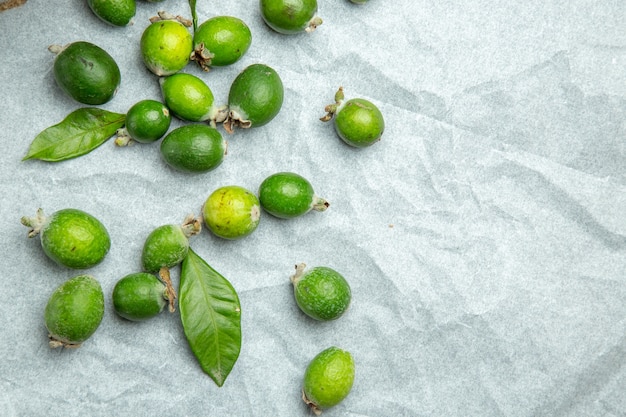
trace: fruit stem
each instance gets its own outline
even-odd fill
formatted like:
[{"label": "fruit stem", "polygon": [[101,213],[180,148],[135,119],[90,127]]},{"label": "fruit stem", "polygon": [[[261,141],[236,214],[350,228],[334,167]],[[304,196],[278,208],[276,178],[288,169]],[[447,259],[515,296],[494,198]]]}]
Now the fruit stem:
[{"label": "fruit stem", "polygon": [[44,213],[42,208],[39,208],[35,216],[33,217],[29,217],[25,216],[21,218],[21,222],[23,225],[32,228],[29,230],[28,237],[30,238],[34,237],[39,234],[41,230],[47,219]]},{"label": "fruit stem", "polygon": [[200,233],[202,226],[202,221],[193,214],[189,214],[184,220],[182,225],[181,225],[184,235],[188,238],[197,234]]},{"label": "fruit stem", "polygon": [[303,276],[306,265],[305,263],[300,263],[295,265],[296,272],[295,273],[290,279],[293,284],[296,284],[300,279]]},{"label": "fruit stem", "polygon": [[168,267],[164,266],[159,271],[159,276],[166,286],[166,295],[169,302],[169,309],[170,313],[175,313],[175,299],[178,297],[171,281],[170,273]]},{"label": "fruit stem", "polygon": [[311,207],[313,210],[318,211],[324,211],[331,205],[328,201],[323,198],[322,198],[315,195],[313,197],[313,201]]},{"label": "fruit stem", "polygon": [[305,31],[308,33],[312,33],[319,26],[323,23],[323,20],[318,16],[314,16],[309,22],[307,28],[306,26]]},{"label": "fruit stem", "polygon": [[328,113],[324,116],[319,119],[324,122],[330,121],[338,111],[344,99],[343,87],[340,86],[338,90],[335,94],[335,103],[327,105],[324,110]]},{"label": "fruit stem", "polygon": [[81,343],[71,343],[65,342],[58,340],[51,335],[49,335],[49,344],[50,348],[55,349],[60,347],[63,348],[78,348],[83,344]]},{"label": "fruit stem", "polygon": [[66,47],[68,45],[64,46],[56,44],[53,44],[48,47],[48,50],[56,55],[60,54]]}]

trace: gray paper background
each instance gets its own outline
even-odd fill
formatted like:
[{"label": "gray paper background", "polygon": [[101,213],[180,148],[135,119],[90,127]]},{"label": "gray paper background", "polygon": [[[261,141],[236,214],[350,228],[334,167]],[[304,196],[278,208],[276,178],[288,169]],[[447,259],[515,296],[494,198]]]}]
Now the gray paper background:
[{"label": "gray paper background", "polygon": [[[156,76],[146,70],[139,55],[139,39],[151,16],[161,9],[190,16],[187,2],[168,0],[162,3],[139,2],[133,26],[113,28],[96,19],[84,1],[48,2],[31,0],[21,7],[0,13],[0,142],[2,146],[0,226],[3,300],[0,304],[0,408],[2,416],[309,416],[299,395],[305,365],[321,350],[334,344],[353,353],[357,376],[350,397],[324,415],[332,416],[626,416],[626,7],[623,1],[561,0],[371,1],[362,7],[341,0],[318,2],[324,24],[312,35],[285,36],[270,31],[261,20],[257,1],[198,0],[199,22],[216,15],[234,15],[249,23],[254,43],[240,63],[206,73],[191,65],[184,70],[203,77],[219,102],[226,102],[230,83],[245,66],[259,62],[275,67],[285,86],[284,108],[268,126],[226,135],[230,149],[221,167],[204,175],[187,175],[170,170],[160,158],[158,144],[116,148],[111,140],[86,156],[60,163],[20,162],[34,136],[79,107],[55,85],[49,44],[85,40],[98,44],[115,58],[123,72],[120,93],[102,108],[123,113],[138,100],[161,97]],[[202,372],[185,341],[177,312],[142,323],[132,323],[115,316],[109,296],[118,278],[139,270],[141,249],[147,233],[161,224],[178,223],[190,212],[198,213],[206,197],[217,187],[234,183],[255,191],[266,175],[285,170],[301,173],[331,205],[330,210],[283,222],[264,213],[256,233],[240,241],[223,241],[205,231],[191,240],[193,249],[233,284],[241,297],[243,342],[240,358],[221,389]],[[98,217],[109,230],[113,245],[104,262],[89,270],[103,285],[107,306],[101,327],[78,351],[48,349],[42,313],[50,293],[65,280],[80,273],[52,264],[18,220],[41,207],[48,213],[67,207],[80,208]],[[347,314],[335,322],[316,323],[298,311],[288,279],[297,262],[339,270],[352,285],[353,302]],[[341,84],[348,98],[361,97],[377,103],[387,122],[382,141],[367,149],[350,149],[335,136],[332,126],[317,120]]]}]

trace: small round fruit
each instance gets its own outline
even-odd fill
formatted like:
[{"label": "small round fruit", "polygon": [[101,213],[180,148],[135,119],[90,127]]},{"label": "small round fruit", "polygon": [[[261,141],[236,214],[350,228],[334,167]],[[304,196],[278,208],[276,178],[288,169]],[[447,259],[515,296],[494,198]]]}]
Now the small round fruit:
[{"label": "small round fruit", "polygon": [[307,213],[312,210],[319,211],[324,211],[329,207],[329,203],[324,199],[316,196],[310,182],[300,175],[290,172],[281,172],[268,176],[261,184],[259,188],[259,198],[261,206],[270,214],[276,217],[287,219],[297,217]]},{"label": "small round fruit", "polygon": [[252,233],[258,226],[260,219],[260,204],[258,199],[254,194],[242,187],[233,185],[222,187],[214,191],[206,200],[202,210],[205,223],[209,230],[217,236],[226,239],[232,240],[242,238]]},{"label": "small round fruit", "polygon": [[53,69],[55,80],[62,90],[78,102],[91,105],[101,105],[111,100],[116,94],[121,82],[121,73],[115,60],[104,50],[98,46],[88,42],[78,41],[65,46],[51,45],[49,50],[57,54],[54,62]]},{"label": "small round fruit", "polygon": [[192,124],[179,127],[168,134],[161,143],[160,150],[163,158],[167,164],[173,168],[184,172],[197,173],[201,173],[208,172],[214,169],[222,163],[226,150],[226,144],[219,131],[212,127],[205,124]]},{"label": "small round fruit", "polygon": [[355,375],[355,367],[353,359],[350,353],[346,351],[333,346],[324,350],[314,357],[307,367],[305,373],[302,393],[302,397],[304,401],[312,410],[315,414],[319,415],[322,411],[338,404],[346,398],[352,389]]},{"label": "small round fruit", "polygon": [[96,331],[102,320],[104,313],[104,296],[100,284],[94,277],[87,275],[80,275],[66,281],[53,292],[45,308],[44,318],[46,327],[49,333],[50,347],[78,347]]},{"label": "small round fruit", "polygon": [[143,267],[146,272],[158,272],[162,267],[170,268],[180,263],[186,257],[189,247],[189,238],[201,231],[201,221],[191,215],[187,217],[182,225],[177,225],[171,224],[160,226],[155,229],[149,234],[144,243],[142,254],[142,263]]},{"label": "small round fruit", "polygon": [[282,106],[284,95],[284,87],[281,79],[274,69],[264,64],[252,64],[239,73],[231,85],[229,93],[229,113],[223,127],[230,133],[236,125],[242,128],[258,127],[269,123],[278,113]]},{"label": "small round fruit", "polygon": [[118,132],[118,137],[115,143],[120,146],[126,145],[132,140],[142,143],[149,143],[159,140],[168,130],[171,123],[171,116],[168,108],[162,103],[158,101],[149,99],[140,101],[133,105],[127,112],[125,122],[125,127]]},{"label": "small round fruit", "polygon": [[109,235],[103,224],[93,216],[83,211],[75,209],[62,209],[49,216],[45,216],[43,210],[39,209],[35,217],[22,217],[21,221],[23,225],[31,228],[28,237],[40,236],[41,244],[46,255],[60,265],[75,269],[85,269],[99,264],[108,252],[111,244]]},{"label": "small round fruit", "polygon": [[194,34],[194,52],[191,59],[197,61],[200,66],[207,72],[211,66],[225,66],[230,65],[238,61],[247,51],[251,45],[252,37],[250,29],[241,19],[230,16],[217,16],[207,20],[198,27]]},{"label": "small round fruit", "polygon": [[185,67],[189,61],[193,48],[193,38],[186,26],[176,20],[159,20],[150,24],[143,32],[140,42],[140,47],[143,60],[148,69],[155,74],[159,76],[164,76],[173,74],[179,71]]},{"label": "small round fruit", "polygon": [[351,297],[351,290],[349,285],[343,276],[333,269],[326,267],[315,267],[305,272],[306,265],[302,263],[296,266],[296,273],[290,278],[293,285],[295,299],[299,307],[305,314],[314,319],[322,321],[336,320],[343,315],[350,305]]},{"label": "small round fruit", "polygon": [[113,303],[116,313],[122,317],[132,321],[141,321],[146,320],[155,316],[162,312],[167,303],[166,285],[158,279],[155,275],[149,273],[141,272],[127,275],[119,280],[115,286],[112,295]]},{"label": "small round fruit", "polygon": [[161,88],[164,100],[167,106],[175,116],[183,120],[196,122],[207,121],[223,120],[220,114],[224,113],[226,109],[213,106],[214,98],[212,91],[205,82],[195,75],[184,73],[178,73],[167,77],[160,79]]},{"label": "small round fruit", "polygon": [[260,0],[261,13],[264,21],[270,28],[279,33],[286,34],[294,34],[304,32],[313,32],[318,26],[322,24],[322,19],[316,15],[318,7],[317,0]]},{"label": "small round fruit", "polygon": [[105,22],[115,26],[125,26],[130,23],[136,12],[136,4],[135,0],[86,0],[89,6],[96,16]]}]

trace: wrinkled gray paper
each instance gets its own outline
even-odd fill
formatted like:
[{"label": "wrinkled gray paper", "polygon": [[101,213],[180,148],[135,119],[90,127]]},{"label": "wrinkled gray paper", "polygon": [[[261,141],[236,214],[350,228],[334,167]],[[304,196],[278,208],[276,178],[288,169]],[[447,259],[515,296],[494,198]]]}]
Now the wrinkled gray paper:
[{"label": "wrinkled gray paper", "polygon": [[[116,148],[111,140],[86,156],[55,164],[21,160],[35,135],[79,107],[55,85],[48,45],[84,40],[98,44],[114,56],[123,73],[119,94],[102,108],[123,113],[138,100],[161,97],[156,77],[146,70],[139,55],[139,39],[150,18],[160,8],[189,17],[187,2],[139,2],[134,25],[120,29],[105,25],[79,0],[55,4],[30,0],[24,6],[0,13],[0,137],[4,158],[0,168],[3,301],[0,305],[1,348],[0,407],[2,416],[64,415],[69,416],[310,416],[299,395],[304,369],[313,356],[332,344],[351,351],[356,363],[356,380],[349,398],[325,414],[333,416],[626,416],[626,32],[624,3],[576,0],[551,2],[497,1],[372,1],[360,7],[345,1],[320,1],[319,14],[325,21],[313,35],[283,36],[268,30],[260,16],[257,2],[197,1],[200,22],[216,15],[234,15],[246,21],[254,34],[251,48],[238,64],[206,73],[191,65],[184,70],[203,77],[219,102],[226,102],[230,83],[245,66],[259,62],[274,67],[285,83],[285,107],[269,125],[224,136],[229,142],[228,154],[218,170],[192,176],[170,170],[160,158],[158,144]],[[264,215],[256,232],[242,241],[222,241],[205,231],[191,240],[194,250],[233,284],[241,297],[243,342],[240,358],[222,389],[203,374],[185,340],[177,312],[134,324],[115,316],[109,296],[118,278],[140,269],[140,253],[146,235],[158,225],[181,222],[188,213],[198,213],[206,197],[220,185],[237,184],[256,191],[263,178],[277,171],[296,171],[310,180],[317,193],[331,202],[329,210],[286,221]],[[49,213],[69,206],[97,216],[109,229],[113,247],[104,262],[88,271],[101,281],[108,302],[104,320],[95,335],[76,351],[49,349],[42,311],[53,288],[78,273],[51,263],[18,220],[41,207]],[[335,322],[316,323],[298,311],[288,280],[299,262],[336,268],[352,284],[353,302],[347,314]],[[335,136],[332,125],[318,121],[340,85],[348,98],[363,97],[379,105],[387,123],[382,141],[367,149],[350,149]]]}]

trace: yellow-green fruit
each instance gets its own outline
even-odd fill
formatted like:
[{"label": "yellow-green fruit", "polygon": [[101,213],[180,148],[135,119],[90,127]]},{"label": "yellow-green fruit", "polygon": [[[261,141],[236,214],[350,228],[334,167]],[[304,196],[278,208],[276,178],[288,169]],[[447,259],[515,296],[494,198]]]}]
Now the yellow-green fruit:
[{"label": "yellow-green fruit", "polygon": [[316,414],[320,414],[324,410],[338,404],[345,399],[351,390],[354,381],[355,373],[355,368],[353,359],[350,353],[336,347],[330,347],[319,353],[309,364],[305,372],[304,379],[304,383],[302,393],[304,402],[311,407]]},{"label": "yellow-green fruit", "polygon": [[193,39],[187,28],[181,23],[175,20],[159,20],[147,27],[143,33],[140,42],[141,53],[145,64],[150,71],[159,76],[164,76],[173,74],[179,71],[186,66],[189,61],[193,48]]},{"label": "yellow-green fruit", "polygon": [[105,22],[115,26],[125,26],[130,23],[136,12],[136,4],[135,0],[86,0],[89,6],[96,16]]},{"label": "yellow-green fruit", "polygon": [[258,199],[254,194],[242,187],[238,186],[225,186],[214,191],[207,199],[203,207],[203,215],[207,228],[217,236],[227,239],[237,239],[242,238],[250,234],[257,228],[260,218],[260,204]]}]

